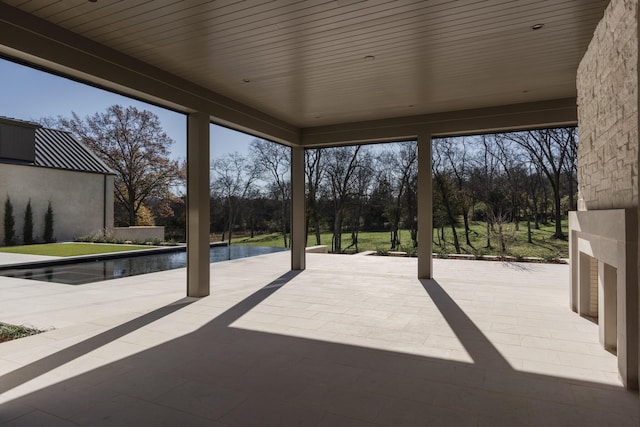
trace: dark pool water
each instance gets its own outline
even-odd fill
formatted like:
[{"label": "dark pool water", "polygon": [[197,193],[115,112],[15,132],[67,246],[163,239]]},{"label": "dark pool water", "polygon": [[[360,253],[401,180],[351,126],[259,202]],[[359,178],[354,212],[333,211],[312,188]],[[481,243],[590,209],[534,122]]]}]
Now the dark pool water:
[{"label": "dark pool water", "polygon": [[[186,267],[186,252],[170,252],[139,256],[131,256],[122,258],[84,262],[79,262],[74,264],[54,265],[45,267],[17,269],[0,271],[0,275],[10,277],[74,285],[78,285],[113,279]],[[210,248],[210,263],[254,256],[283,251],[288,249],[280,248],[248,246],[219,246]]]}]

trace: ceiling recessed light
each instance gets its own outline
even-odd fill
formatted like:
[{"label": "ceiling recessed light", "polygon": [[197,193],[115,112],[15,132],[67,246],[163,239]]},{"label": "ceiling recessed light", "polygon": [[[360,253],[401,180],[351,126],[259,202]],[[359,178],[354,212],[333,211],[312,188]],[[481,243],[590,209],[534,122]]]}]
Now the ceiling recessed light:
[{"label": "ceiling recessed light", "polygon": [[245,83],[247,83],[251,82],[251,80],[247,78],[245,78],[241,80]]},{"label": "ceiling recessed light", "polygon": [[536,30],[538,30],[544,27],[544,24],[540,23],[534,25],[530,28],[535,31]]},{"label": "ceiling recessed light", "polygon": [[373,61],[375,58],[376,57],[372,55],[368,55],[364,57],[364,60],[367,61]]}]

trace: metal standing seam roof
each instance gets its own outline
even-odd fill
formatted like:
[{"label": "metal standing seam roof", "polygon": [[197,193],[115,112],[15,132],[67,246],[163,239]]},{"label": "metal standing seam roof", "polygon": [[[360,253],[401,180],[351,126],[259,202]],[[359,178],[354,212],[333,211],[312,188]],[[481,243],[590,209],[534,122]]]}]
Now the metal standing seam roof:
[{"label": "metal standing seam roof", "polygon": [[113,174],[115,173],[86,146],[80,142],[69,132],[45,128],[37,128],[35,132],[35,160],[34,165],[37,166],[95,173]]}]

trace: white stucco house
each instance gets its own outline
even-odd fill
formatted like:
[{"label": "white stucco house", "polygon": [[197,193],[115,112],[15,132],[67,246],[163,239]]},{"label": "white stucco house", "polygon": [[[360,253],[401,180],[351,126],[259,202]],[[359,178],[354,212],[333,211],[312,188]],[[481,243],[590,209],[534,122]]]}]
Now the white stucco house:
[{"label": "white stucco house", "polygon": [[[24,215],[27,204],[31,199],[34,226],[33,235],[36,241],[43,241],[45,214],[50,201],[54,215],[54,238],[58,241],[72,240],[76,237],[92,234],[101,234],[113,227],[114,203],[114,174],[90,149],[81,143],[69,132],[45,128],[35,123],[0,116],[0,220],[4,225],[4,206],[8,196],[13,206],[17,244],[22,243]],[[0,227],[0,244],[4,245],[4,227]]]}]

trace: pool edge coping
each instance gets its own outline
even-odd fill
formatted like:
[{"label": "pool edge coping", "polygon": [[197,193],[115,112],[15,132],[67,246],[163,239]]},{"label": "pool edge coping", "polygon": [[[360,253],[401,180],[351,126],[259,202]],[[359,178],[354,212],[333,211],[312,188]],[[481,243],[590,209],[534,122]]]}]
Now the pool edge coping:
[{"label": "pool edge coping", "polygon": [[[157,247],[146,249],[139,249],[127,251],[112,252],[99,254],[93,254],[65,257],[61,257],[54,259],[21,262],[17,263],[5,264],[0,265],[0,271],[17,269],[40,268],[46,267],[79,263],[92,262],[104,260],[144,256],[159,253],[186,252],[186,243],[173,246]],[[212,242],[209,247],[228,246],[227,242]]]}]

